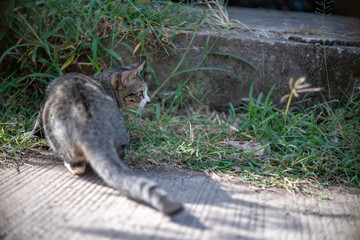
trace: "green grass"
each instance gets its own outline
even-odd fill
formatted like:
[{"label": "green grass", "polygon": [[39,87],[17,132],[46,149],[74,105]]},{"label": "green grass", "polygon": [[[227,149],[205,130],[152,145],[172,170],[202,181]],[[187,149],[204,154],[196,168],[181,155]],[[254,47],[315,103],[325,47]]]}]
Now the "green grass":
[{"label": "green grass", "polygon": [[[144,158],[156,163],[171,162],[180,164],[187,168],[199,170],[209,170],[225,172],[237,175],[247,181],[260,186],[282,186],[291,190],[296,189],[306,184],[321,186],[336,183],[360,187],[359,171],[360,161],[360,112],[359,100],[355,101],[355,95],[345,106],[336,108],[329,107],[335,103],[323,103],[300,112],[288,111],[286,116],[286,109],[278,109],[271,101],[271,92],[263,99],[262,94],[256,99],[251,99],[248,105],[235,109],[232,104],[228,114],[210,113],[200,106],[195,110],[191,109],[180,117],[174,112],[166,114],[166,109],[159,109],[161,104],[153,104],[144,112],[142,118],[135,114],[128,117],[128,127],[132,137],[132,143],[130,147],[128,157],[130,161],[140,161]],[[230,141],[246,142],[250,140],[261,143],[265,151],[264,155],[258,157],[254,152],[244,153],[226,143]]]},{"label": "green grass", "polygon": [[[147,56],[147,51],[162,50],[172,52],[171,38],[176,31],[185,30],[193,30],[204,23],[208,16],[206,12],[192,9],[184,5],[167,1],[149,1],[148,5],[137,1],[106,1],[100,0],[78,1],[45,1],[23,0],[9,5],[7,16],[1,19],[6,19],[6,35],[0,34],[0,40],[2,51],[0,58],[0,125],[2,133],[0,142],[1,164],[7,166],[7,159],[14,159],[15,154],[34,145],[38,142],[24,137],[23,133],[29,130],[45,92],[45,88],[52,79],[72,71],[83,72],[88,75],[108,68],[112,66],[122,66]],[[134,53],[133,59],[123,59],[114,49],[120,45],[127,49],[130,53]]]},{"label": "green grass", "polygon": [[[255,99],[250,88],[249,103],[236,108],[232,104],[228,113],[211,112],[191,90],[188,85],[190,77],[180,80],[173,96],[163,96],[159,94],[164,86],[179,74],[223,69],[203,65],[209,55],[216,54],[234,58],[242,61],[255,68],[249,61],[231,53],[217,52],[213,50],[218,38],[210,43],[210,38],[204,43],[206,54],[198,66],[186,67],[185,57],[194,37],[170,76],[152,92],[152,104],[141,113],[127,112],[127,127],[132,137],[127,156],[127,162],[149,161],[156,164],[176,163],[190,169],[205,171],[220,171],[239,176],[246,181],[259,186],[281,186],[291,191],[310,184],[320,186],[335,183],[351,186],[360,187],[359,173],[360,159],[360,109],[359,94],[354,93],[345,105],[336,101],[330,102],[326,101],[310,108],[299,111],[291,108],[291,98],[284,110],[272,103],[271,93],[276,86],[265,96],[261,94]],[[189,14],[190,9],[165,1],[151,1],[149,5],[136,1],[93,1],[61,1],[60,5],[47,0],[44,5],[35,6],[29,1],[25,1],[17,9],[13,18],[9,18],[10,34],[0,40],[9,47],[0,57],[2,83],[0,89],[0,134],[0,166],[13,165],[15,159],[19,159],[23,152],[39,150],[46,144],[43,139],[29,138],[25,134],[33,125],[46,86],[50,80],[69,71],[79,71],[83,68],[92,73],[106,69],[110,66],[127,64],[130,59],[122,59],[114,50],[116,46],[122,45],[139,58],[146,57],[149,50],[153,48],[173,52],[171,40],[175,30],[195,30],[203,24],[209,16],[206,12],[198,11]],[[245,153],[228,143],[233,142],[241,144],[248,141],[259,143],[263,146],[264,154],[259,156],[256,150]],[[96,23],[106,26],[102,32],[96,27]],[[105,44],[105,39],[110,40],[110,45]],[[153,70],[152,63],[148,60],[148,65]]]}]

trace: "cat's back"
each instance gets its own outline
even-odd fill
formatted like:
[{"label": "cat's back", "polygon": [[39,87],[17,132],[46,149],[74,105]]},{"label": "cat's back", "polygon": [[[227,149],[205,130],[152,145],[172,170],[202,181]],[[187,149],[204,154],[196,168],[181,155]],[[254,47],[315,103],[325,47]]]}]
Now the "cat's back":
[{"label": "cat's back", "polygon": [[[66,114],[74,112],[74,117],[84,116],[93,117],[105,111],[109,108],[113,109],[108,111],[113,111],[114,107],[116,110],[116,105],[113,99],[107,95],[100,85],[96,84],[92,79],[79,73],[69,73],[55,79],[49,86],[47,90],[47,95],[46,104],[48,108],[56,109],[57,112]],[[92,115],[95,113],[100,113],[98,114]]]},{"label": "cat's back", "polygon": [[79,102],[84,101],[82,102],[89,101],[94,102],[99,101],[103,101],[106,99],[106,95],[102,88],[98,85],[90,78],[86,76],[79,73],[69,73],[57,78],[48,86],[47,91],[47,97],[46,102],[50,99],[54,101]]},{"label": "cat's back", "polygon": [[47,95],[42,116],[45,128],[54,129],[54,123],[58,126],[63,126],[64,131],[82,133],[89,133],[101,130],[105,134],[109,134],[112,132],[121,132],[125,131],[124,121],[114,100],[106,94],[104,90],[90,78],[78,73],[69,73],[55,79],[49,86],[47,90]]}]

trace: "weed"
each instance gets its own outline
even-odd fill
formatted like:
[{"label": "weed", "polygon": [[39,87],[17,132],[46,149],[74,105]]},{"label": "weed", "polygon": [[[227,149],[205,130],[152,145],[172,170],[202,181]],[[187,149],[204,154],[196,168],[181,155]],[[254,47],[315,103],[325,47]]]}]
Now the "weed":
[{"label": "weed", "polygon": [[289,81],[290,91],[291,91],[290,94],[287,94],[282,97],[280,101],[281,103],[285,101],[288,97],[288,101],[286,106],[285,115],[285,121],[289,109],[292,98],[292,96],[299,97],[299,93],[316,92],[318,92],[322,90],[322,88],[309,88],[311,84],[305,83],[305,78],[303,77],[296,80],[294,86],[293,83],[294,79],[292,78],[291,77]]},{"label": "weed", "polygon": [[[166,111],[167,107],[156,104],[144,111],[141,120],[134,115],[128,119],[129,129],[136,144],[130,146],[129,158],[133,161],[145,156],[153,162],[159,163],[164,161],[178,163],[190,169],[220,171],[238,175],[244,180],[261,187],[268,186],[281,186],[292,192],[307,184],[314,185],[326,185],[330,183],[338,183],[360,187],[359,175],[360,137],[360,125],[358,120],[359,102],[354,101],[357,96],[353,96],[346,105],[345,109],[333,109],[328,102],[307,109],[303,112],[292,112],[291,108],[279,109],[271,102],[271,93],[275,85],[265,99],[261,93],[257,99],[253,99],[251,91],[249,104],[236,109],[231,105],[228,115],[208,111],[199,105],[198,110],[188,109],[181,117],[174,113],[175,107],[170,111]],[[242,144],[250,139],[258,142],[263,146],[255,151],[242,151],[227,142],[232,142]],[[261,149],[265,149],[265,154],[254,154]]]},{"label": "weed", "polygon": [[[0,156],[1,160],[0,163],[0,167],[14,166],[14,164],[17,164],[16,160],[20,154],[24,152],[24,150],[29,151],[37,151],[40,147],[44,146],[44,140],[40,139],[31,138],[25,134],[27,127],[23,124],[17,120],[14,122],[0,123]],[[29,124],[29,122],[25,120],[25,124]]]},{"label": "weed", "polygon": [[[54,2],[50,1],[38,2],[30,0],[17,2],[18,5],[9,7],[8,35],[0,39],[4,46],[9,46],[0,56],[0,74],[1,78],[0,97],[0,114],[2,130],[1,151],[4,155],[15,153],[23,149],[27,149],[27,145],[22,143],[28,142],[28,138],[19,139],[24,132],[29,130],[34,116],[39,109],[39,102],[44,96],[44,92],[47,85],[51,80],[69,71],[86,71],[87,75],[96,71],[102,71],[110,66],[128,64],[127,60],[121,58],[114,50],[118,45],[123,45],[132,53],[143,52],[152,47],[161,48],[166,51],[171,45],[170,41],[172,32],[178,30],[190,30],[195,28],[203,22],[206,16],[205,12],[192,9],[182,5],[168,1],[151,1],[144,3],[137,1],[69,1]],[[22,125],[24,121],[31,123]],[[19,138],[11,138],[12,134]]]},{"label": "weed", "polygon": [[331,15],[333,8],[334,1],[332,0],[323,0],[319,1],[316,1],[317,6],[316,9],[316,13],[322,16],[322,30],[321,28],[322,34],[322,40],[323,54],[325,70],[325,77],[327,82],[328,92],[328,96],[330,99],[331,93],[330,83],[329,74],[327,60],[327,47],[325,39],[326,39],[324,35],[326,34],[326,22],[329,15]]},{"label": "weed", "polygon": [[211,18],[208,19],[209,24],[213,24],[222,26],[226,26],[228,27],[234,25],[235,20],[230,20],[226,8],[226,2],[223,0],[203,0],[199,3],[204,3],[210,11],[212,13]]},{"label": "weed", "polygon": [[309,190],[305,190],[304,193],[306,193],[317,198],[321,200],[329,200],[330,198],[326,195],[320,192],[318,193],[319,192],[314,192]]}]

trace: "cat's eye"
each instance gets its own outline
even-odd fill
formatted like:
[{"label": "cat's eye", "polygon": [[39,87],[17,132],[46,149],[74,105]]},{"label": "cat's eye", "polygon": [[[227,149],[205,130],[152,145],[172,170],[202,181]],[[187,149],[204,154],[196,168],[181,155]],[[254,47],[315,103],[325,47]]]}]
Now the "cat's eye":
[{"label": "cat's eye", "polygon": [[141,91],[134,93],[128,95],[131,96],[139,96],[143,97],[143,91]]},{"label": "cat's eye", "polygon": [[144,97],[144,91],[140,91],[135,93],[130,93],[124,98],[131,97],[135,97],[133,96],[138,97]]}]

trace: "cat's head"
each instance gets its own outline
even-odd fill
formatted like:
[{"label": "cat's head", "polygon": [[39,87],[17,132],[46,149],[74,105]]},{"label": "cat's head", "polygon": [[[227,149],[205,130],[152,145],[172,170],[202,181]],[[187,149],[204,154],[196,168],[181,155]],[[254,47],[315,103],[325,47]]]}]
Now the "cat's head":
[{"label": "cat's head", "polygon": [[145,107],[145,105],[149,103],[150,99],[147,93],[147,84],[140,75],[140,72],[143,68],[145,64],[145,60],[137,63],[130,65],[126,67],[115,67],[108,70],[102,73],[101,75],[105,76],[108,81],[110,80],[111,86],[117,100],[120,108],[124,109],[125,108],[138,109],[140,110]]}]

